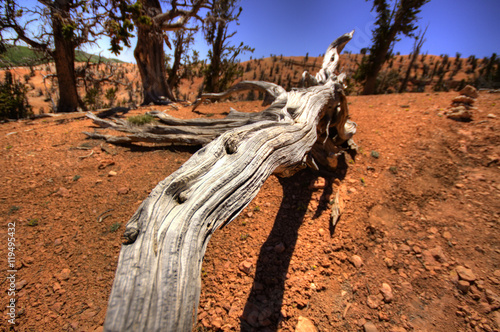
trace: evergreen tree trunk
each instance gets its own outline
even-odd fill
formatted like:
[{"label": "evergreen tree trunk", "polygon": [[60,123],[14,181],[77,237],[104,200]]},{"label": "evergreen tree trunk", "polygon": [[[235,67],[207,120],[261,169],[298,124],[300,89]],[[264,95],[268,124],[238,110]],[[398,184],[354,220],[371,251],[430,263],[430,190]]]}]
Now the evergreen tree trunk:
[{"label": "evergreen tree trunk", "polygon": [[[176,99],[167,83],[166,76],[167,78],[163,45],[163,35],[160,28],[156,27],[154,21],[149,25],[136,22],[137,30],[137,43],[134,54],[140,74],[143,87],[143,104],[147,105],[151,103],[158,104],[162,104],[167,103]],[[158,0],[146,0],[141,2],[146,12],[152,12],[161,13],[161,7]]]},{"label": "evergreen tree trunk", "polygon": [[378,47],[375,53],[370,55],[369,61],[370,65],[367,71],[367,75],[362,94],[367,95],[376,93],[376,83],[377,77],[384,63],[388,53],[390,46],[396,35],[395,31],[391,33],[387,40]]},{"label": "evergreen tree trunk", "polygon": [[205,91],[209,93],[216,93],[220,92],[220,86],[219,82],[221,69],[221,59],[223,44],[224,26],[224,22],[219,22],[218,25],[216,38],[212,46],[212,55],[210,60],[211,62],[209,66],[209,73],[207,79]]},{"label": "evergreen tree trunk", "polygon": [[74,64],[75,58],[75,45],[71,36],[64,36],[63,31],[64,26],[62,21],[69,16],[69,8],[67,0],[55,0],[56,11],[51,14],[55,49],[52,53],[56,68],[56,72],[59,89],[59,99],[57,105],[57,112],[71,112],[76,111],[79,104]]},{"label": "evergreen tree trunk", "polygon": [[181,59],[182,55],[184,52],[183,43],[184,45],[184,40],[183,35],[179,35],[177,39],[175,45],[174,55],[174,59],[167,81],[169,87],[174,88],[179,84],[179,78],[177,74],[178,71],[181,65]]}]

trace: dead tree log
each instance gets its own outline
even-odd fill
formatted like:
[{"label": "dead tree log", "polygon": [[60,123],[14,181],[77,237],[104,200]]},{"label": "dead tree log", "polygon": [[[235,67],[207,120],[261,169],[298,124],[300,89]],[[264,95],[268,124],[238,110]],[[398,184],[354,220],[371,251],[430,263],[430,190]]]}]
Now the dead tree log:
[{"label": "dead tree log", "polygon": [[[200,274],[204,253],[213,232],[233,220],[255,197],[265,180],[273,173],[282,176],[289,176],[308,165],[315,168],[335,166],[333,161],[337,155],[347,148],[356,128],[355,124],[348,120],[348,111],[342,83],[343,76],[334,73],[340,51],[352,37],[353,32],[341,36],[329,46],[322,69],[315,78],[317,85],[306,89],[299,89],[288,92],[274,84],[245,82],[235,86],[232,91],[260,85],[274,100],[266,111],[249,115],[232,111],[226,119],[203,123],[204,120],[176,120],[164,115],[157,114],[160,119],[164,118],[174,131],[157,135],[179,135],[178,130],[184,130],[183,134],[193,138],[198,130],[208,130],[202,134],[208,137],[213,134],[217,137],[196,153],[179,169],[157,185],[129,221],[124,234],[126,241],[121,250],[117,270],[109,301],[104,327],[105,331],[191,331],[196,315],[200,293]],[[202,97],[211,99],[227,95],[221,94]],[[219,127],[227,129],[217,134]]]}]

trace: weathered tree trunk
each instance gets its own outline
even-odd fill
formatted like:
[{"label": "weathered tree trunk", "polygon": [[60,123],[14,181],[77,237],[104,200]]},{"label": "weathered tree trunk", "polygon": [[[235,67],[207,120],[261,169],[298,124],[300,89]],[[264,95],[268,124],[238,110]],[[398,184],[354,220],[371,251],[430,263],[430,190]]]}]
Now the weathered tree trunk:
[{"label": "weathered tree trunk", "polygon": [[[318,85],[305,89],[299,89],[288,92],[275,84],[260,82],[243,84],[238,88],[250,87],[254,84],[266,90],[274,99],[269,108],[262,112],[250,115],[234,112],[226,119],[214,121],[214,126],[220,126],[226,121],[234,124],[236,118],[245,118],[249,123],[224,132],[196,153],[178,170],[157,185],[127,224],[125,235],[127,242],[122,248],[110,298],[104,327],[106,331],[191,331],[196,315],[200,291],[200,272],[204,254],[209,240],[215,230],[229,223],[246,207],[257,194],[264,181],[273,173],[287,177],[307,165],[318,169],[318,164],[334,166],[332,162],[350,140],[356,129],[355,124],[348,120],[348,111],[342,83],[344,75],[336,76],[334,72],[341,50],[352,37],[352,32],[339,37],[327,50],[323,67],[315,78]],[[186,125],[206,127],[195,120],[185,120]],[[170,120],[178,127],[183,120]],[[219,94],[206,97],[222,97],[227,94]]]},{"label": "weathered tree trunk", "polygon": [[213,93],[217,93],[221,90],[219,85],[221,70],[221,60],[223,44],[223,35],[225,30],[224,28],[225,22],[218,22],[216,36],[212,46],[212,53],[210,58],[210,62],[208,70],[208,75],[206,81],[205,88],[207,92]]},{"label": "weathered tree trunk", "polygon": [[171,69],[167,71],[169,71],[168,80],[167,78],[167,83],[170,89],[174,89],[178,87],[180,81],[180,77],[178,76],[178,72],[181,66],[182,57],[186,52],[189,47],[190,42],[191,44],[192,37],[188,35],[186,31],[180,30],[176,32],[176,36],[173,44],[175,48],[174,51],[174,57]]},{"label": "weathered tree trunk", "polygon": [[57,112],[69,112],[76,111],[79,104],[74,64],[75,56],[75,45],[72,36],[65,36],[63,32],[63,20],[69,17],[69,3],[64,0],[54,1],[55,11],[51,14],[54,43],[54,49],[51,53],[55,63],[57,79],[59,88],[59,99],[57,105]]},{"label": "weathered tree trunk", "polygon": [[371,61],[367,74],[363,89],[362,94],[367,95],[376,93],[376,83],[377,77],[386,59],[390,46],[396,35],[396,33],[391,31],[390,35],[387,40],[384,41],[381,46],[377,50],[377,54],[369,55],[369,61]]},{"label": "weathered tree trunk", "polygon": [[[156,21],[152,20],[150,25],[139,22],[135,22],[137,27],[137,42],[134,54],[140,74],[143,87],[143,104],[147,105],[151,103],[158,104],[163,104],[176,100],[167,82],[167,75],[165,66],[164,51],[163,45],[164,41],[162,29],[156,26]],[[145,11],[151,14],[157,15],[161,14],[161,7],[158,0],[142,0],[141,3]]]}]

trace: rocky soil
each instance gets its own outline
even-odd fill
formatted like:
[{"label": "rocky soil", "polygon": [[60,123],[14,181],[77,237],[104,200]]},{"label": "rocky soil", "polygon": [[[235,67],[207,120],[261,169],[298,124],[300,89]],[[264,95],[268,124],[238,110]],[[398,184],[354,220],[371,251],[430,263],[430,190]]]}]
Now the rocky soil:
[{"label": "rocky soil", "polygon": [[[500,95],[481,92],[475,100],[471,122],[454,121],[445,115],[457,92],[348,97],[351,117],[359,125],[355,139],[361,149],[355,160],[346,158],[347,170],[331,176],[304,171],[286,180],[270,176],[258,195],[236,220],[213,236],[204,261],[201,296],[196,331],[496,331],[500,328]],[[0,209],[1,213],[0,252],[2,271],[0,304],[3,312],[0,328],[5,331],[101,331],[118,257],[124,225],[153,187],[187,160],[196,148],[151,145],[113,146],[87,138],[80,132],[93,130],[93,122],[77,114],[51,118],[0,124]],[[8,223],[15,223],[16,264],[16,325],[8,324],[7,238]],[[261,108],[256,101],[202,106],[195,115],[188,108],[152,107],[178,117],[219,117],[231,107],[243,111],[254,111]],[[338,191],[343,212],[335,227],[330,221],[331,204]],[[123,116],[146,112],[145,107]]]}]

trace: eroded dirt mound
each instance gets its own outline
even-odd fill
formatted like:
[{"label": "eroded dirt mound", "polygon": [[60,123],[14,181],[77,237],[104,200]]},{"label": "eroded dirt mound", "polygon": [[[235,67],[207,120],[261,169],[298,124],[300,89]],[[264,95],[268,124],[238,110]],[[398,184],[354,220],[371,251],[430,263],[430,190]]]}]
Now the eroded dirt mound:
[{"label": "eroded dirt mound", "polygon": [[[351,117],[359,125],[355,140],[361,148],[356,160],[347,159],[347,172],[333,176],[305,171],[286,179],[270,177],[254,200],[236,220],[213,235],[204,262],[197,330],[298,331],[357,331],[494,331],[500,329],[500,240],[499,235],[500,95],[481,93],[476,102],[471,122],[456,122],[442,115],[456,93],[348,97]],[[30,331],[92,331],[102,329],[125,223],[153,187],[182,164],[197,149],[146,145],[113,146],[85,138],[81,132],[93,130],[91,120],[75,116],[0,124],[0,171],[3,188],[0,198],[2,221],[0,256],[7,262],[7,223],[15,222],[17,302],[16,325],[10,326],[6,309],[0,323],[3,330]],[[179,117],[219,117],[231,107],[244,111],[260,109],[257,102],[217,104],[200,108],[201,114],[191,114],[188,108],[167,109],[169,114]],[[345,210],[335,228],[330,224],[331,202],[338,190]],[[0,304],[5,309],[9,296],[1,296]],[[9,283],[5,281],[1,284],[5,295]],[[142,108],[125,116],[146,111]]]}]

